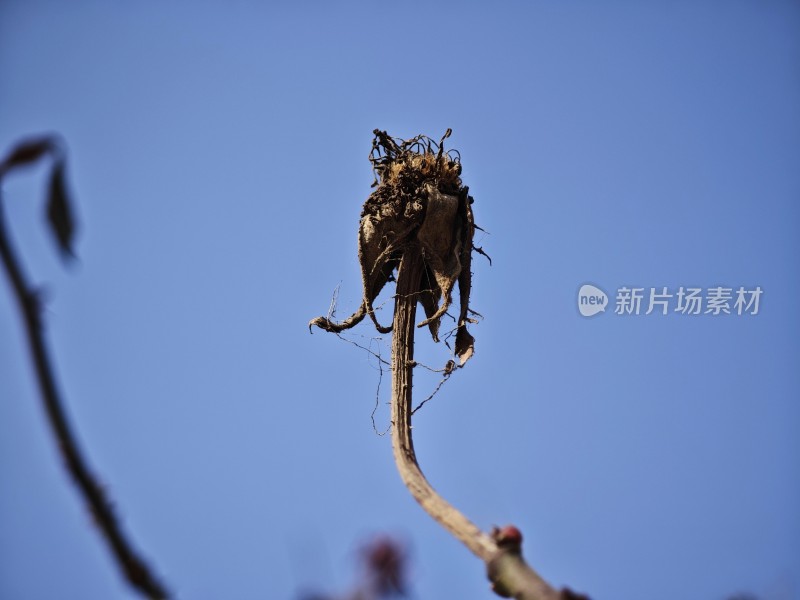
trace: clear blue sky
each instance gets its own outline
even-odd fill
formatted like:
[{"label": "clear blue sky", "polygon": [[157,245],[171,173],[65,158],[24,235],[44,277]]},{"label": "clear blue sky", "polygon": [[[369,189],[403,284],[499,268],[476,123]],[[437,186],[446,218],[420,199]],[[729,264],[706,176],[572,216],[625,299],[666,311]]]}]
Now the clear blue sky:
[{"label": "clear blue sky", "polygon": [[[231,2],[4,2],[0,3],[0,145],[4,149],[26,134],[58,130],[70,146],[69,175],[80,215],[79,268],[64,273],[42,225],[44,168],[6,180],[6,212],[32,278],[47,285],[49,341],[70,415],[132,538],[182,600],[293,598],[300,589],[347,590],[358,545],[373,532],[396,533],[413,547],[413,598],[491,599],[481,564],[423,513],[399,482],[388,437],[375,436],[370,420],[379,373],[365,353],[322,332],[310,336],[305,323],[325,311],[340,282],[339,316],[356,308],[361,293],[356,248],[357,220],[372,179],[367,156],[374,127],[404,137],[453,129],[479,225],[489,232],[477,238],[495,264],[476,257],[473,305],[486,319],[474,328],[477,354],[416,417],[414,442],[431,483],[482,527],[513,522],[525,532],[525,553],[548,580],[590,593],[595,600],[717,600],[744,590],[768,600],[800,599],[800,271],[800,5],[790,2],[632,2],[448,3],[403,5]],[[134,598],[121,580],[60,465],[38,399],[18,317],[4,276],[0,281],[0,598]],[[613,296],[619,287],[762,287],[759,315],[578,315],[576,294],[582,283],[594,283]],[[433,366],[447,361],[447,349],[420,337],[419,352]],[[388,426],[385,375],[377,426]],[[369,342],[375,331],[364,322],[350,339]],[[437,379],[420,378],[416,394],[427,396]]]}]

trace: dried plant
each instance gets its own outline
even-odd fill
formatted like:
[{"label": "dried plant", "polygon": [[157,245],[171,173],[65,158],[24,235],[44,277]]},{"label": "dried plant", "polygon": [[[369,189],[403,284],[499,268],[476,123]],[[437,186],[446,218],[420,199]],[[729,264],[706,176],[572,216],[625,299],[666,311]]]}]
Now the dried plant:
[{"label": "dried plant", "polygon": [[[461,156],[455,151],[444,152],[444,141],[452,134],[449,128],[438,143],[423,134],[407,140],[392,138],[385,131],[375,130],[370,160],[375,171],[377,188],[367,199],[362,210],[359,231],[359,260],[362,272],[363,298],[357,311],[341,323],[334,322],[329,316],[313,319],[309,325],[337,333],[356,325],[368,314],[380,332],[392,332],[392,440],[395,462],[402,478],[412,495],[429,514],[485,563],[494,590],[498,595],[525,600],[585,600],[568,589],[556,590],[544,581],[521,557],[522,534],[515,526],[508,526],[485,533],[437,493],[424,476],[418,464],[414,450],[411,429],[415,329],[427,325],[434,340],[438,341],[441,317],[448,311],[456,281],[459,287],[460,309],[457,321],[455,352],[462,367],[474,353],[474,339],[466,327],[470,323],[471,259],[473,251],[484,253],[473,244],[475,226],[472,208],[473,200],[461,179]],[[380,325],[372,304],[389,281],[396,281],[394,314],[392,326]],[[417,303],[423,306],[427,318],[415,325]],[[452,360],[448,365],[448,374],[453,368]]]},{"label": "dried plant", "polygon": [[363,286],[363,300],[357,311],[342,323],[335,323],[328,317],[319,317],[310,323],[328,331],[339,332],[355,326],[368,314],[380,332],[389,333],[393,327],[380,325],[372,304],[387,282],[392,281],[403,256],[408,250],[419,248],[425,265],[419,298],[427,317],[418,326],[428,325],[434,341],[439,341],[440,320],[452,304],[452,292],[457,281],[460,294],[460,309],[457,323],[455,351],[462,365],[473,355],[474,339],[467,329],[467,324],[475,321],[470,318],[471,260],[475,227],[468,187],[462,185],[460,156],[455,151],[444,153],[444,141],[452,134],[449,128],[438,143],[426,136],[419,135],[409,140],[399,140],[376,128],[370,160],[376,175],[377,188],[364,203],[359,228],[359,257]]}]

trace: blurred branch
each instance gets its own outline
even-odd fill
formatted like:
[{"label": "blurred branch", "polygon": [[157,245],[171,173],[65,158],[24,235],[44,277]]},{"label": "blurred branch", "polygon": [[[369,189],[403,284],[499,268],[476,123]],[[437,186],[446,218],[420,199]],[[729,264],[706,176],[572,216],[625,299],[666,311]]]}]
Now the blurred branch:
[{"label": "blurred branch", "polygon": [[[146,597],[160,600],[168,598],[168,593],[146,564],[136,553],[124,535],[107,498],[86,464],[69,423],[56,385],[52,366],[47,352],[40,315],[42,309],[39,294],[27,281],[19,260],[13,248],[5,226],[2,197],[0,197],[0,254],[24,323],[30,352],[48,421],[67,469],[89,508],[118,565],[131,585]],[[16,146],[0,164],[0,193],[4,174],[49,156],[53,158],[53,169],[51,173],[48,212],[50,225],[60,250],[65,257],[72,254],[71,244],[74,231],[74,224],[64,182],[64,154],[58,139],[51,135],[22,142]]]},{"label": "blurred branch", "polygon": [[402,544],[398,541],[386,535],[380,535],[371,540],[360,550],[359,557],[363,566],[363,572],[359,582],[353,590],[345,595],[332,595],[325,593],[307,593],[299,596],[300,600],[386,600],[390,598],[402,597],[407,595],[407,556]]}]

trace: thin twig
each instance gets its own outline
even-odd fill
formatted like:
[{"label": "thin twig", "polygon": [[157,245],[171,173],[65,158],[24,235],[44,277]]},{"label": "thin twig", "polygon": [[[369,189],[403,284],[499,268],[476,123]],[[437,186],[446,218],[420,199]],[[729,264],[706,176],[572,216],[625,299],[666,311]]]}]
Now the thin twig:
[{"label": "thin twig", "polygon": [[450,360],[442,371],[444,372],[444,375],[435,388],[432,393],[416,406],[411,412],[411,417],[437,394],[441,388],[447,381],[453,373],[456,367],[454,361]]},{"label": "thin twig", "polygon": [[86,503],[120,568],[131,585],[145,596],[154,600],[168,599],[168,593],[162,584],[153,574],[148,566],[137,554],[122,532],[120,525],[113,513],[112,506],[86,464],[70,426],[56,385],[52,367],[46,348],[40,316],[41,308],[37,292],[28,284],[16,255],[8,238],[4,222],[2,197],[0,200],[0,254],[20,310],[25,326],[29,346],[46,414],[67,470],[83,496]]},{"label": "thin twig", "polygon": [[[380,344],[381,338],[377,338],[379,350],[377,354],[369,348],[366,348],[357,344],[356,345],[367,350],[370,353],[377,358],[377,363],[379,371],[379,376],[376,388],[375,400],[375,404],[370,416],[374,432],[379,436],[384,436],[389,430],[391,426],[387,427],[384,431],[378,431],[375,419],[375,416],[380,404],[380,393],[384,370],[383,369],[383,364],[390,365],[386,360],[381,357],[380,352]],[[371,342],[376,339],[376,338],[372,338]],[[340,338],[345,339],[340,334]]]},{"label": "thin twig", "polygon": [[[379,351],[377,353],[370,348],[359,343],[353,340],[349,339],[338,332],[334,332],[337,337],[343,341],[351,344],[365,351],[371,355],[376,358],[379,363],[386,366],[391,366],[391,363],[385,359],[381,355]],[[370,341],[379,341],[383,339],[379,337],[377,338],[373,337]]]}]

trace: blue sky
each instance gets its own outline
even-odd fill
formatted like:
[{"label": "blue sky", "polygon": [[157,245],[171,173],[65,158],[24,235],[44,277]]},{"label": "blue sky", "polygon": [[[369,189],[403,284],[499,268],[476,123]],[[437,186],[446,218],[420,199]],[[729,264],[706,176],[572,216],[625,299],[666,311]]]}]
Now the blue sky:
[{"label": "blue sky", "polygon": [[[511,522],[523,529],[527,558],[549,580],[606,599],[719,599],[744,590],[770,600],[800,599],[800,331],[797,308],[800,207],[800,7],[790,2],[606,2],[396,5],[229,2],[7,2],[0,3],[0,146],[41,131],[60,131],[69,146],[69,177],[80,215],[79,268],[64,272],[42,225],[44,168],[7,178],[4,208],[31,277],[48,289],[47,329],[59,380],[83,446],[137,545],[181,599],[293,598],[302,589],[347,590],[358,546],[374,532],[395,533],[411,547],[413,598],[491,599],[481,564],[423,513],[399,482],[388,437],[376,436],[370,421],[380,374],[369,355],[321,331],[309,336],[306,322],[325,311],[338,284],[340,317],[355,309],[361,296],[356,243],[357,219],[373,179],[367,159],[374,127],[401,137],[452,131],[483,232],[476,239],[494,261],[475,260],[473,305],[486,319],[473,328],[477,354],[415,418],[415,443],[422,468],[437,489],[483,528]],[[131,598],[60,465],[41,410],[15,305],[2,277],[0,303],[0,597],[24,600],[56,597]],[[576,290],[592,282],[613,297],[619,287],[762,287],[759,315],[579,315]],[[418,355],[434,367],[445,363],[449,351],[419,336]],[[388,374],[383,374],[377,428],[388,427]],[[349,338],[367,344],[377,334],[364,322]],[[422,400],[438,379],[420,376],[415,389]]]}]

